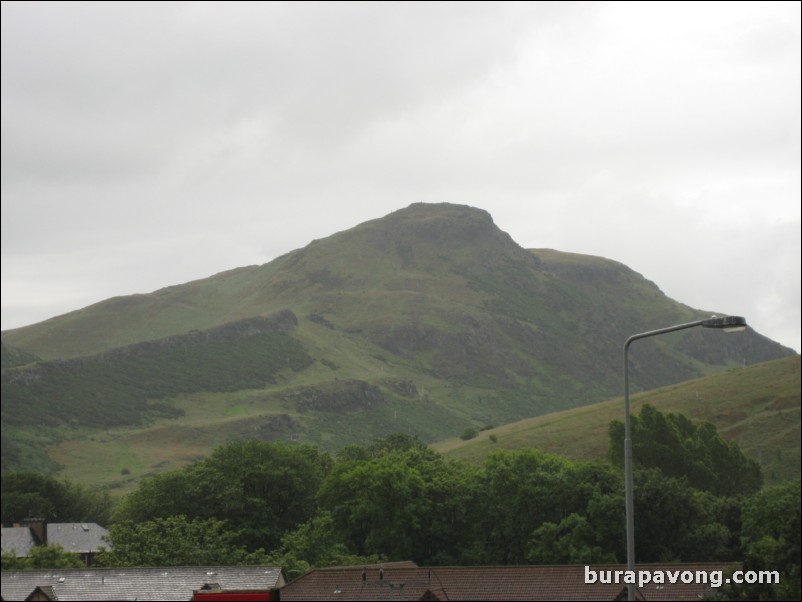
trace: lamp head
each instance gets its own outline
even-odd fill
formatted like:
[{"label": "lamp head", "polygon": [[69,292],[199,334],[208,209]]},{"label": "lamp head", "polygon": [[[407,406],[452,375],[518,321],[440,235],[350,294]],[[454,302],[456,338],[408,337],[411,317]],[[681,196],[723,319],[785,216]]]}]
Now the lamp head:
[{"label": "lamp head", "polygon": [[740,332],[746,330],[746,321],[744,317],[738,316],[734,316],[716,317],[714,316],[702,321],[702,326],[708,328],[715,328],[724,330],[726,332]]}]

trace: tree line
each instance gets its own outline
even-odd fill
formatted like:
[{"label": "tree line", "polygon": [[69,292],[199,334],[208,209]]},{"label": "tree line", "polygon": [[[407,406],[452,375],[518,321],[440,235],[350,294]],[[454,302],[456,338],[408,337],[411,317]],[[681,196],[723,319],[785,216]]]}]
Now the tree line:
[{"label": "tree line", "polygon": [[[493,452],[479,467],[440,456],[412,436],[395,434],[365,446],[351,445],[332,456],[312,446],[237,440],[216,449],[208,458],[172,472],[156,475],[141,481],[137,489],[112,506],[108,496],[41,475],[15,474],[3,476],[3,523],[17,521],[32,508],[58,522],[108,519],[110,548],[98,556],[97,563],[107,566],[152,566],[253,563],[283,566],[291,578],[316,567],[410,560],[424,566],[624,563],[626,558],[623,475],[619,464],[623,433],[620,423],[610,424],[610,458],[585,463],[531,449]],[[799,598],[800,536],[800,485],[797,481],[761,490],[760,468],[733,444],[723,441],[711,425],[695,426],[683,416],[665,415],[647,405],[634,420],[636,562],[744,561],[746,568],[782,571],[781,586],[730,592],[732,597]],[[58,561],[39,552],[41,558],[20,560],[3,555],[4,569]]]}]

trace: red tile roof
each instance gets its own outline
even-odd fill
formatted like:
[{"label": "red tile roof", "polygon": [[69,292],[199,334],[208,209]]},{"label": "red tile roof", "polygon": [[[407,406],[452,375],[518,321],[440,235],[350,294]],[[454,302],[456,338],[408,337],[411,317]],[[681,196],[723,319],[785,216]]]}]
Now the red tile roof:
[{"label": "red tile roof", "polygon": [[[621,565],[593,565],[589,567],[598,577],[595,583],[585,584],[585,565],[558,566],[456,567],[400,568],[387,565],[383,568],[344,567],[314,570],[295,580],[280,590],[282,601],[303,600],[479,600],[483,601],[592,600],[627,599],[623,573],[615,584],[615,571],[624,571],[626,567]],[[684,583],[677,577],[674,584],[668,578],[663,585],[646,584],[636,592],[639,600],[699,600],[716,592],[708,584]],[[724,576],[735,567],[733,563],[694,563],[670,565],[666,564],[639,565],[636,570],[661,571],[690,571],[695,578],[697,570],[709,575],[713,571],[723,571]],[[602,583],[601,571],[605,571],[603,577],[610,575],[612,583]]]}]

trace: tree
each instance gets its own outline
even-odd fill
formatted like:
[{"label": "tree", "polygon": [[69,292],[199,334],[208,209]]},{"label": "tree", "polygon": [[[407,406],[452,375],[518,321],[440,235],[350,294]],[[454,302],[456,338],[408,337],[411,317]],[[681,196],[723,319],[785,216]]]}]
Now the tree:
[{"label": "tree", "polygon": [[234,479],[224,476],[203,461],[178,470],[154,475],[140,481],[137,489],[126,497],[118,506],[115,513],[115,522],[129,521],[140,522],[180,515],[185,515],[191,518],[211,518],[219,515],[220,510],[230,504],[236,504],[240,494],[238,484]]},{"label": "tree", "polygon": [[681,554],[685,540],[697,523],[698,510],[694,501],[694,492],[688,485],[686,479],[675,479],[666,477],[657,469],[640,469],[635,471],[634,482],[635,550],[637,562],[677,562],[682,560]]},{"label": "tree", "polygon": [[379,555],[361,556],[351,553],[345,545],[330,513],[324,511],[283,538],[281,548],[269,556],[272,564],[282,566],[290,579],[297,577],[307,572],[312,568],[322,568],[332,566],[340,566],[370,564],[377,564],[387,559]]},{"label": "tree", "polygon": [[242,545],[249,550],[278,548],[283,535],[310,519],[316,511],[315,496],[332,463],[331,457],[312,446],[254,441],[236,441],[216,449],[209,458],[180,470],[155,476],[142,481],[138,489],[127,497],[117,512],[118,520],[144,521],[183,514],[191,518],[224,520],[230,531],[240,534]]},{"label": "tree", "polygon": [[597,491],[608,493],[611,487],[615,489],[620,480],[610,469],[599,464],[587,465],[532,449],[513,452],[497,452],[490,455],[485,462],[482,478],[482,499],[486,502],[482,515],[486,538],[487,562],[495,564],[524,564],[529,554],[532,534],[545,523],[559,524],[572,513],[584,513],[590,500]]},{"label": "tree", "polygon": [[577,513],[572,513],[558,524],[550,522],[545,523],[535,530],[532,536],[532,544],[527,555],[529,561],[536,564],[571,564],[612,563],[616,562],[616,555],[609,550],[599,538],[595,528],[586,517]]},{"label": "tree", "polygon": [[97,556],[97,563],[102,566],[188,566],[241,564],[247,560],[248,552],[237,543],[238,534],[228,530],[224,522],[213,519],[189,519],[185,516],[179,515],[142,522],[127,521],[110,526],[108,540],[111,548],[103,551]]},{"label": "tree", "polygon": [[428,450],[428,447],[416,436],[409,435],[404,433],[393,433],[385,437],[374,440],[371,445],[367,448],[371,456],[378,457],[388,452],[401,452],[416,449],[420,450],[423,449]]},{"label": "tree", "polygon": [[425,485],[423,480],[413,468],[397,462],[394,455],[388,455],[357,464],[349,463],[336,468],[320,489],[318,499],[321,508],[330,512],[338,529],[344,536],[346,545],[358,555],[382,554],[392,560],[413,559],[419,557],[415,545],[415,535],[422,527],[422,518],[426,513]]},{"label": "tree", "polygon": [[[624,516],[624,507],[621,475],[608,464],[597,462],[575,462],[564,460],[562,464],[546,464],[539,468],[535,467],[529,478],[540,482],[532,491],[537,497],[532,499],[532,508],[529,513],[533,520],[533,527],[526,545],[526,558],[528,562],[543,564],[589,562],[615,562],[625,555]],[[557,469],[555,474],[548,473]]]},{"label": "tree", "polygon": [[[759,464],[754,460],[746,457],[735,442],[727,442],[718,435],[715,426],[706,422],[697,426],[681,414],[663,414],[648,403],[641,408],[640,416],[631,416],[631,431],[634,462],[636,466],[658,469],[668,477],[686,478],[692,487],[719,495],[751,494],[759,490],[762,484],[762,474]],[[612,421],[609,426],[610,444],[608,456],[615,465],[623,467],[624,424],[619,421]]]},{"label": "tree", "polygon": [[467,427],[459,437],[464,440],[469,440],[474,438],[478,436],[479,431],[474,427]]},{"label": "tree", "polygon": [[238,441],[216,449],[208,460],[208,466],[226,478],[236,482],[239,496],[235,505],[220,509],[219,517],[224,517],[237,529],[246,531],[252,540],[247,542],[248,548],[261,547],[272,549],[278,546],[283,535],[293,530],[313,516],[316,510],[316,495],[324,479],[330,471],[333,463],[330,456],[309,445],[290,445],[282,443],[266,443],[258,441]]},{"label": "tree", "polygon": [[744,504],[742,533],[744,552],[744,571],[779,571],[781,582],[774,584],[734,584],[725,591],[726,599],[743,600],[799,600],[802,594],[800,584],[801,571],[800,518],[800,481],[791,481],[768,488],[753,496]]},{"label": "tree", "polygon": [[350,446],[339,455],[334,469],[321,488],[318,498],[320,512],[330,514],[333,526],[351,553],[359,555],[379,555],[394,559],[407,559],[426,564],[454,564],[471,563],[485,552],[479,536],[479,482],[477,470],[465,464],[445,459],[415,438],[404,435],[392,435],[366,447]]},{"label": "tree", "polygon": [[482,516],[486,503],[482,492],[481,471],[475,467],[439,456],[434,460],[423,465],[418,470],[424,480],[429,515],[423,519],[423,528],[418,534],[416,548],[425,552],[425,563],[437,565],[483,564],[485,557],[485,547]]},{"label": "tree", "polygon": [[31,549],[30,556],[17,558],[15,552],[4,552],[2,555],[2,570],[16,570],[72,568],[79,568],[85,566],[84,563],[77,554],[65,551],[63,547],[59,545],[48,545],[44,546],[37,546]]},{"label": "tree", "polygon": [[690,527],[679,552],[683,561],[692,562],[742,560],[740,541],[742,497],[724,496],[716,496],[708,492],[693,491],[693,504],[696,510],[696,520]]},{"label": "tree", "polygon": [[30,518],[43,518],[50,522],[95,522],[103,525],[108,523],[112,508],[112,502],[108,492],[92,490],[66,480],[59,481],[51,476],[32,472],[4,473],[2,480],[2,524],[18,523]]}]

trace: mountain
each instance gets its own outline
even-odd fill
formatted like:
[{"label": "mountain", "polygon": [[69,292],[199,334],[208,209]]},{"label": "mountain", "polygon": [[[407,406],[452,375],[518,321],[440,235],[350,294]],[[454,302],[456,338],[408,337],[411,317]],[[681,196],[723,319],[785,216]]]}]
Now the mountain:
[{"label": "mountain", "polygon": [[[27,327],[3,332],[3,377],[3,469],[45,462],[36,449],[50,447],[50,457],[66,465],[73,459],[63,453],[64,441],[91,439],[92,429],[142,427],[166,449],[179,439],[187,443],[171,457],[138,462],[142,472],[202,455],[213,443],[246,436],[314,442],[331,449],[398,431],[416,434],[425,440],[441,439],[469,427],[499,424],[607,399],[621,391],[621,345],[630,334],[712,315],[667,298],[653,282],[612,260],[542,249],[524,250],[496,226],[488,212],[467,206],[419,203],[312,243],[263,265],[245,267],[146,294],[118,297]],[[653,388],[722,370],[792,355],[792,351],[752,331],[732,336],[697,328],[640,342],[631,360],[631,387]]]}]

